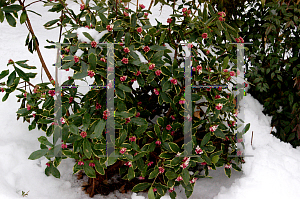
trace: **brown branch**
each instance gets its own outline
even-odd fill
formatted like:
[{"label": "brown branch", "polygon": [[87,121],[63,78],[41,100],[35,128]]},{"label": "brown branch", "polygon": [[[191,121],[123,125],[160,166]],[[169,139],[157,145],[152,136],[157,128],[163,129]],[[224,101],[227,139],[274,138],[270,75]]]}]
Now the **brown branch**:
[{"label": "brown branch", "polygon": [[[38,56],[42,65],[43,68],[50,82],[53,79],[46,65],[40,50],[39,47],[39,45],[36,39],[34,41],[36,46],[36,50],[38,54]],[[30,18],[29,20],[28,14],[26,19],[27,27],[33,38],[34,36],[35,38],[35,34],[31,25]],[[24,4],[20,1],[22,0],[18,0],[21,6],[23,7],[22,10],[25,11],[25,9]],[[52,83],[53,86],[56,84]]]},{"label": "brown branch", "polygon": [[150,11],[151,8],[153,4],[154,0],[151,0],[150,5],[148,9]]},{"label": "brown branch", "polygon": [[[33,4],[39,2],[41,2],[41,0],[37,0],[37,1],[32,2],[25,6],[24,7],[24,8],[28,7]],[[23,3],[24,5],[25,0]]]}]

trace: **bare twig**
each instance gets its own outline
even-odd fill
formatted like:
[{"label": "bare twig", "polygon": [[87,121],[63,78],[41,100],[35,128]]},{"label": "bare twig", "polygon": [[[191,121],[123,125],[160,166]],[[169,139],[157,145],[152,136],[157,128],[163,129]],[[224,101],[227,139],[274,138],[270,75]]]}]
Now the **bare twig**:
[{"label": "bare twig", "polygon": [[253,136],[253,132],[252,130],[251,142],[251,146],[252,146]]},{"label": "bare twig", "polygon": [[149,10],[150,10],[153,4],[154,0],[151,0],[150,5],[148,9]]},{"label": "bare twig", "polygon": [[[50,82],[53,79],[46,65],[40,50],[39,47],[39,45],[36,39],[34,41],[36,46],[36,50],[41,63],[44,70]],[[26,19],[27,27],[33,38],[35,35],[35,34],[31,25],[31,23],[29,18],[28,15]],[[24,8],[21,10],[25,11],[24,3],[20,0],[18,0],[20,5]],[[53,85],[55,84],[53,83],[52,83]]]}]

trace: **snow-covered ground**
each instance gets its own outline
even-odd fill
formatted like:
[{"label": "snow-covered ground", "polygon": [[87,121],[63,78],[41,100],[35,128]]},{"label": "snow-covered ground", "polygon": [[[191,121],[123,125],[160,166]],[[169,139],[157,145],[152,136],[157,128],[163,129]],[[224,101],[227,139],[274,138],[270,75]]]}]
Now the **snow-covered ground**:
[{"label": "snow-covered ground", "polygon": [[[233,171],[231,178],[226,178],[223,167],[209,173],[212,179],[200,179],[196,182],[192,199],[246,199],[261,198],[266,199],[273,198],[298,199],[300,195],[300,150],[292,148],[290,144],[284,143],[270,134],[271,130],[270,124],[271,118],[262,113],[262,106],[249,93],[239,104],[244,108],[245,122],[251,124],[250,130],[245,136],[245,155],[250,155],[245,160],[242,173]],[[28,131],[28,124],[16,120],[16,112],[19,106],[13,94],[5,103],[0,102],[0,177],[0,199],[9,199],[22,198],[22,191],[28,192],[27,198],[32,199],[68,198],[77,199],[86,199],[90,198],[81,189],[82,181],[78,181],[76,177],[72,175],[72,169],[73,163],[71,159],[63,161],[59,167],[61,174],[61,179],[57,179],[52,176],[48,177],[44,174],[46,159],[32,161],[28,159],[29,155],[39,148],[38,137],[45,134],[38,130]],[[0,64],[1,70],[7,69],[6,64],[9,59],[18,60],[30,59],[29,64],[41,67],[36,53],[30,54],[24,46],[27,31],[25,26],[11,27],[6,23],[0,24]],[[30,18],[41,46],[47,45],[45,39],[58,41],[58,30],[47,31],[42,28],[43,24],[50,20],[55,14],[47,13],[47,8],[33,5],[33,9],[42,14],[43,18],[30,14]],[[107,196],[95,195],[95,199],[109,198],[146,199],[146,193],[132,193],[122,194],[115,192]],[[50,66],[55,62],[55,51],[42,49],[45,60],[53,75],[54,68]],[[159,5],[152,10],[156,17],[161,20],[165,20],[167,11],[162,11],[163,15],[159,15]],[[184,189],[180,187],[175,189],[179,199],[185,199]],[[254,132],[253,145],[250,144],[252,130]],[[79,10],[73,2],[67,1],[72,7]],[[147,8],[150,1],[138,1],[145,4]],[[45,73],[42,78],[46,81]],[[0,93],[1,99],[4,93]],[[162,199],[168,199],[167,195]]]}]

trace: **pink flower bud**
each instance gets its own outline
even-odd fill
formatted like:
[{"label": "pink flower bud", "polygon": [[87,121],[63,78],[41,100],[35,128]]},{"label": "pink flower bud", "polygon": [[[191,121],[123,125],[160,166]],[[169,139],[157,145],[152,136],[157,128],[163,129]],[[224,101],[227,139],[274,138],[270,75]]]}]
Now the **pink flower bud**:
[{"label": "pink flower bud", "polygon": [[161,141],[158,140],[154,143],[157,145],[161,145]]},{"label": "pink flower bud", "polygon": [[95,48],[97,47],[97,42],[96,41],[92,41],[91,44],[92,47]]},{"label": "pink flower bud", "polygon": [[88,77],[89,75],[91,79],[95,74],[95,72],[90,70],[88,72]]},{"label": "pink flower bud", "polygon": [[126,53],[129,53],[130,51],[128,47],[126,47],[122,50]]},{"label": "pink flower bud", "polygon": [[124,154],[126,151],[128,149],[123,147],[120,151],[121,154]]},{"label": "pink flower bud", "polygon": [[171,130],[172,126],[171,128],[171,125],[168,124],[166,127],[167,130]]},{"label": "pink flower bud", "polygon": [[30,111],[31,107],[28,103],[27,106],[27,110]]},{"label": "pink flower bud", "polygon": [[159,173],[162,173],[160,174],[164,173],[165,169],[163,167],[159,167]]},{"label": "pink flower bud", "polygon": [[209,36],[208,35],[207,33],[203,33],[202,36],[203,39],[205,39]]},{"label": "pink flower bud", "polygon": [[235,76],[235,72],[234,71],[230,71],[230,76]]},{"label": "pink flower bud", "polygon": [[139,6],[142,10],[143,9],[146,7],[142,4],[139,4]]},{"label": "pink flower bud", "polygon": [[78,165],[80,166],[84,165],[84,162],[82,161],[78,161]]},{"label": "pink flower bud", "polygon": [[73,97],[70,97],[69,99],[69,103],[72,103],[73,101]]},{"label": "pink flower bud", "polygon": [[48,162],[46,163],[47,167],[50,167],[50,163]]},{"label": "pink flower bud", "polygon": [[85,8],[85,5],[84,4],[80,4],[80,9],[82,12]]},{"label": "pink flower bud", "polygon": [[144,52],[148,53],[146,52],[150,51],[150,47],[148,46],[146,46],[143,48]]},{"label": "pink flower bud", "polygon": [[102,106],[98,103],[97,102],[95,107],[96,109],[97,110],[101,109]]},{"label": "pink flower bud", "polygon": [[171,23],[172,22],[172,18],[168,18],[167,21],[167,23]]},{"label": "pink flower bud", "polygon": [[123,12],[123,14],[126,18],[127,17],[130,15],[126,12]]},{"label": "pink flower bud", "polygon": [[79,62],[79,57],[78,56],[74,56],[74,62],[77,63]]},{"label": "pink flower bud", "polygon": [[122,76],[121,78],[120,76],[120,81],[124,82],[127,78],[127,76]]},{"label": "pink flower bud", "polygon": [[149,166],[150,166],[155,162],[152,161],[147,164]]},{"label": "pink flower bud", "polygon": [[154,90],[155,95],[159,95],[159,92],[155,87]]},{"label": "pink flower bud", "polygon": [[106,59],[104,58],[100,58],[100,62],[101,61],[106,63]]},{"label": "pink flower bud", "polygon": [[128,64],[128,58],[124,58],[121,60],[123,64]]},{"label": "pink flower bud", "polygon": [[160,76],[162,72],[161,70],[156,70],[155,73],[157,76]]},{"label": "pink flower bud", "polygon": [[137,30],[138,33],[141,33],[143,31],[142,27],[138,27]]},{"label": "pink flower bud", "polygon": [[218,104],[217,104],[215,108],[218,110],[221,110],[223,106],[224,105],[220,103]]},{"label": "pink flower bud", "polygon": [[138,71],[133,75],[138,76],[141,74],[141,71]]},{"label": "pink flower bud", "polygon": [[133,142],[136,141],[136,137],[134,136],[133,136],[129,138],[129,141]]},{"label": "pink flower bud", "polygon": [[61,144],[61,148],[63,149],[67,148],[67,145],[65,144]]},{"label": "pink flower bud", "polygon": [[150,64],[149,69],[149,70],[153,70],[155,68],[155,64]]},{"label": "pink flower bud", "polygon": [[113,29],[113,25],[107,25],[106,28],[110,33]]},{"label": "pink flower bud", "polygon": [[87,134],[85,131],[82,131],[80,134],[81,137],[84,138],[88,135]]},{"label": "pink flower bud", "polygon": [[93,162],[89,163],[90,168],[91,167],[95,167],[95,163],[91,163]]},{"label": "pink flower bud", "polygon": [[184,179],[180,176],[178,176],[175,181],[179,181],[178,182],[183,180]]}]

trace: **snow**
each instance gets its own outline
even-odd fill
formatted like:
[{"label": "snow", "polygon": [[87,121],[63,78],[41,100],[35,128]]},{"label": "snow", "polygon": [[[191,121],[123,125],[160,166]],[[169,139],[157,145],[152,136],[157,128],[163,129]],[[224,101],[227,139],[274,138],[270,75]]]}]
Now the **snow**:
[{"label": "snow", "polygon": [[[271,130],[271,117],[264,115],[262,105],[249,94],[239,104],[244,108],[245,122],[251,124],[250,130],[244,135],[245,145],[244,155],[247,155],[241,172],[232,171],[232,178],[226,178],[223,168],[219,168],[215,171],[211,170],[209,175],[214,178],[198,179],[194,188],[194,192],[190,198],[195,199],[203,198],[208,199],[225,199],[282,198],[295,199],[300,197],[300,151],[298,146],[295,150],[290,144],[282,142],[270,134]],[[0,133],[0,174],[1,178],[0,185],[0,199],[9,199],[22,198],[22,191],[28,194],[27,198],[34,199],[66,198],[79,199],[86,199],[90,198],[81,190],[82,180],[77,180],[76,176],[72,175],[72,167],[75,163],[70,159],[64,160],[58,167],[61,173],[61,179],[57,179],[52,176],[48,177],[44,174],[46,159],[34,160],[28,160],[29,155],[40,147],[37,138],[45,134],[39,130],[28,131],[28,124],[16,119],[16,112],[19,106],[13,93],[6,102],[0,104],[0,124],[1,128]],[[25,27],[20,25],[16,28],[12,28],[5,22],[0,25],[0,38],[1,44],[0,55],[1,70],[5,70],[8,59],[19,60],[29,59],[29,64],[40,68],[40,63],[36,53],[32,54],[28,52],[24,44],[28,32]],[[58,37],[58,30],[44,30],[41,26],[52,19],[57,13],[47,13],[47,8],[33,4],[32,9],[44,14],[42,18],[30,13],[29,14],[35,32],[39,40],[44,58],[52,75],[54,75],[54,67],[50,67],[55,61],[56,51],[43,48],[47,44],[46,39],[57,41]],[[111,199],[115,198],[138,199],[146,199],[147,193],[132,193],[122,194],[116,191],[108,196],[95,195],[94,199]],[[159,17],[159,5],[152,10],[154,17],[162,20],[167,18],[168,8]],[[176,187],[177,199],[186,199],[183,187]],[[98,33],[89,32],[95,40],[100,37]],[[148,8],[150,1],[140,1]],[[69,1],[71,7],[76,9],[76,4]],[[253,144],[251,145],[251,134],[253,130]],[[170,199],[167,193],[162,199]],[[43,80],[47,81],[46,76],[43,72]],[[5,96],[0,92],[0,98]],[[40,76],[40,70],[36,70]]]}]

